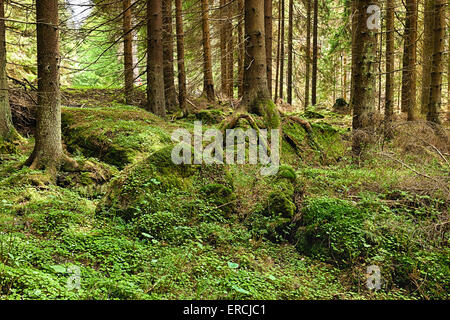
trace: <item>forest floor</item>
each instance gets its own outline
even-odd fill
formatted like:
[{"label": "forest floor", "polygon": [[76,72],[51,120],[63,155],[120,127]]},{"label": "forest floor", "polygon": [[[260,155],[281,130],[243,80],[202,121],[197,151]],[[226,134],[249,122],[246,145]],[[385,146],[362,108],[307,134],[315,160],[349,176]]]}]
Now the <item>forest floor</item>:
[{"label": "forest floor", "polygon": [[[445,137],[437,135],[427,123],[395,123],[395,139],[386,142],[378,132],[368,133],[364,157],[355,161],[351,156],[350,116],[323,109],[307,113],[290,111],[283,119],[282,165],[276,176],[264,177],[259,174],[260,167],[249,165],[220,166],[216,165],[176,166],[170,160],[172,130],[179,128],[193,129],[193,120],[203,120],[204,130],[217,127],[234,112],[226,103],[211,106],[201,100],[192,100],[191,104],[199,107],[187,118],[164,121],[137,107],[123,105],[108,92],[82,92],[78,90],[62,109],[64,145],[83,170],[60,173],[55,183],[45,172],[31,170],[22,166],[33,146],[31,120],[22,121],[24,141],[16,144],[0,144],[0,299],[448,299],[450,291],[449,208],[449,163],[448,124]],[[308,120],[313,128],[310,134],[287,115]],[[367,279],[380,286],[380,290],[368,290]],[[371,275],[369,265],[380,269],[380,283],[376,273]],[[242,118],[237,125],[248,129],[249,123]],[[17,109],[15,120],[24,112],[24,108]]]}]

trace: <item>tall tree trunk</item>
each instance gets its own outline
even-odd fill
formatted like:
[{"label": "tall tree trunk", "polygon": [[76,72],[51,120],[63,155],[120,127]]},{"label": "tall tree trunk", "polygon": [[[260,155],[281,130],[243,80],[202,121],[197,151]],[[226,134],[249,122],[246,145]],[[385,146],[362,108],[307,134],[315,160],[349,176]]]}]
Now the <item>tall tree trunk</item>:
[{"label": "tall tree trunk", "polygon": [[245,0],[245,28],[246,50],[244,74],[244,93],[242,105],[250,112],[264,116],[269,127],[275,128],[279,127],[279,116],[275,106],[270,98],[267,82],[267,76],[265,44],[264,11],[264,2],[260,0]]},{"label": "tall tree trunk", "polygon": [[226,12],[226,0],[220,0],[220,40],[221,74],[221,90],[223,94],[228,94],[227,81],[228,76],[227,73],[227,43],[226,20],[227,17]]},{"label": "tall tree trunk", "polygon": [[227,90],[228,88],[227,95],[231,98],[233,98],[234,92],[233,80],[234,78],[234,52],[233,29],[233,21],[232,23],[233,15],[233,1],[230,0],[227,5],[227,12],[226,10],[227,16],[226,27],[227,49],[227,56],[226,54],[227,60]]},{"label": "tall tree trunk", "polygon": [[182,15],[183,11],[182,6],[182,0],[175,0],[176,12],[176,22],[177,44],[177,51],[178,73],[179,99],[179,105],[181,110],[183,110],[184,115],[187,115],[187,98],[186,79],[185,62],[184,43],[184,39],[183,20]]},{"label": "tall tree trunk", "polygon": [[61,139],[61,101],[59,71],[60,58],[59,45],[59,37],[58,0],[41,0],[36,2],[37,44],[38,88],[38,96],[37,121],[34,150],[26,162],[32,169],[43,169],[54,173],[59,170],[65,156],[64,156]]},{"label": "tall tree trunk", "polygon": [[148,40],[147,51],[147,97],[148,101],[147,106],[148,110],[161,117],[165,117],[166,113],[165,103],[163,61],[162,28],[162,5],[160,0],[147,0],[147,36]]},{"label": "tall tree trunk", "polygon": [[285,50],[284,46],[285,32],[284,33],[286,15],[285,12],[286,12],[284,0],[281,0],[281,27],[280,58],[280,99],[284,99],[284,68]]},{"label": "tall tree trunk", "polygon": [[134,77],[133,62],[133,46],[132,19],[131,4],[131,0],[122,0],[123,8],[123,23],[124,45],[124,72],[125,88],[124,86],[126,103],[130,105],[133,104]]},{"label": "tall tree trunk", "polygon": [[433,44],[434,22],[434,0],[425,0],[424,9],[424,32],[423,36],[422,57],[422,77],[421,100],[421,113],[426,115],[428,112],[428,106],[430,94],[430,87],[432,67],[433,53]]},{"label": "tall tree trunk", "polygon": [[280,76],[279,93],[279,98],[282,99],[284,98],[284,78],[285,74],[284,70],[285,54],[285,0],[281,0],[281,29],[280,50],[280,73],[279,78]]},{"label": "tall tree trunk", "polygon": [[316,105],[317,101],[317,85],[318,63],[318,0],[313,0],[314,2],[313,17],[313,52],[312,75],[312,92],[311,103],[313,106]]},{"label": "tall tree trunk", "polygon": [[210,38],[209,11],[209,5],[208,0],[201,0],[202,8],[202,20],[203,42],[203,53],[204,83],[203,94],[207,96],[208,101],[213,102],[215,99],[214,85],[213,81],[212,66],[211,43]]},{"label": "tall tree trunk", "polygon": [[395,79],[394,75],[395,61],[395,19],[394,15],[395,5],[395,0],[387,0],[386,11],[386,73],[385,96],[385,112],[386,134],[390,137],[390,124],[392,120],[394,113],[394,95]]},{"label": "tall tree trunk", "polygon": [[6,64],[6,32],[4,17],[4,0],[0,0],[0,141],[3,140],[9,141],[16,137],[17,135],[12,122],[11,111],[9,102],[8,85],[7,81]]},{"label": "tall tree trunk", "polygon": [[172,111],[176,111],[177,107],[177,100],[175,87],[174,64],[174,50],[172,16],[173,0],[163,0],[162,3],[163,31],[162,29],[163,57],[164,60],[163,65],[165,96],[165,102],[167,110]]},{"label": "tall tree trunk", "polygon": [[279,82],[280,74],[280,64],[281,44],[281,35],[282,19],[281,15],[282,9],[282,1],[278,0],[278,20],[277,41],[277,46],[276,67],[275,88],[275,102],[279,101],[278,100],[279,90],[279,86],[280,80]]},{"label": "tall tree trunk", "polygon": [[238,14],[239,18],[238,31],[238,45],[239,49],[238,60],[238,98],[241,98],[243,95],[243,88],[244,66],[245,45],[244,38],[244,0],[238,0]]},{"label": "tall tree trunk", "polygon": [[288,41],[288,59],[287,82],[287,100],[288,104],[292,105],[292,93],[293,89],[292,85],[293,79],[293,11],[294,7],[293,4],[293,0],[289,0],[289,18]]},{"label": "tall tree trunk", "polygon": [[418,119],[418,113],[416,99],[416,53],[417,43],[416,45],[417,37],[417,0],[406,0],[406,19],[404,35],[403,73],[402,80],[402,112],[408,112],[408,121],[414,121]]},{"label": "tall tree trunk", "polygon": [[433,42],[432,69],[430,87],[430,93],[427,120],[439,124],[441,123],[440,116],[442,100],[442,84],[443,62],[443,57],[445,38],[445,8],[446,0],[434,0],[434,29]]},{"label": "tall tree trunk", "polygon": [[272,0],[264,0],[265,22],[265,36],[266,54],[267,76],[268,86],[270,95],[272,98],[272,81],[273,83],[272,74],[272,55],[273,33],[273,22],[272,15],[273,7]]},{"label": "tall tree trunk", "polygon": [[306,110],[309,105],[310,87],[310,80],[311,58],[311,0],[305,0],[305,2],[307,14],[306,25],[307,23],[306,32],[306,65],[305,88],[305,92],[304,109]]},{"label": "tall tree trunk", "polygon": [[352,69],[352,82],[354,87],[350,105],[353,109],[353,129],[354,133],[353,140],[353,151],[358,157],[361,153],[362,149],[362,144],[361,135],[356,133],[357,130],[365,129],[373,124],[372,116],[376,109],[376,69],[377,59],[376,55],[377,47],[377,36],[375,30],[369,30],[367,24],[369,16],[367,13],[368,6],[372,4],[378,4],[378,1],[370,0],[353,0],[353,16],[352,29],[353,37],[352,50],[353,54]]}]

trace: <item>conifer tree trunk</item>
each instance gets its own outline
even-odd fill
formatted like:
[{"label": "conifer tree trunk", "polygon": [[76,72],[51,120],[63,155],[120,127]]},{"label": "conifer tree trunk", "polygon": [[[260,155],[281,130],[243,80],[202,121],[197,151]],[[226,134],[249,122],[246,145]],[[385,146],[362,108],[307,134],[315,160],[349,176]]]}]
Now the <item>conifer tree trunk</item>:
[{"label": "conifer tree trunk", "polygon": [[423,35],[422,58],[422,76],[421,99],[421,113],[426,115],[428,112],[428,106],[430,94],[430,87],[432,67],[433,51],[433,44],[434,22],[434,0],[424,0],[424,31]]},{"label": "conifer tree trunk", "polygon": [[244,40],[244,0],[238,0],[238,14],[239,18],[238,31],[238,49],[239,47],[238,58],[238,98],[241,98],[243,95],[243,88],[244,66],[245,45]]},{"label": "conifer tree trunk", "polygon": [[207,97],[208,101],[213,102],[215,99],[214,84],[213,82],[212,65],[211,44],[210,37],[209,10],[209,4],[208,0],[201,0],[202,8],[202,20],[203,42],[203,55],[204,81],[203,94]]},{"label": "conifer tree trunk", "polygon": [[372,4],[378,4],[378,1],[368,0],[353,0],[352,8],[353,12],[352,32],[353,36],[352,50],[353,54],[352,69],[352,76],[353,92],[351,100],[351,106],[353,109],[353,129],[354,133],[353,140],[353,151],[357,156],[361,154],[362,146],[361,135],[355,133],[356,131],[370,126],[373,122],[372,115],[376,109],[376,67],[377,59],[376,55],[377,47],[377,38],[375,30],[369,30],[367,24],[369,16],[367,13],[368,6]]},{"label": "conifer tree trunk", "polygon": [[387,0],[386,11],[386,73],[385,96],[385,117],[386,129],[390,132],[390,123],[392,120],[394,112],[394,82],[395,54],[395,26],[394,21],[395,0]]},{"label": "conifer tree trunk", "polygon": [[278,102],[279,89],[279,85],[280,81],[279,82],[280,74],[280,63],[281,43],[281,35],[282,19],[281,15],[282,9],[282,1],[278,0],[278,20],[277,41],[277,48],[276,63],[276,67],[275,88],[275,102]]},{"label": "conifer tree trunk", "polygon": [[266,36],[265,40],[266,50],[266,58],[268,86],[269,92],[272,98],[272,81],[273,83],[272,74],[272,64],[273,30],[273,21],[272,16],[273,7],[272,0],[264,0],[265,22],[265,32]]},{"label": "conifer tree trunk", "polygon": [[305,0],[306,9],[307,13],[306,24],[307,24],[306,29],[306,57],[305,62],[306,66],[305,85],[305,93],[304,106],[304,110],[306,110],[309,105],[310,89],[310,80],[311,58],[311,0]]},{"label": "conifer tree trunk", "polygon": [[185,65],[184,42],[184,33],[182,13],[183,13],[182,6],[182,0],[175,0],[176,12],[176,23],[177,45],[177,51],[178,73],[179,99],[179,105],[181,110],[183,110],[184,115],[187,115],[187,100],[186,77]]},{"label": "conifer tree trunk", "polygon": [[287,100],[288,104],[292,105],[292,100],[293,83],[292,85],[293,77],[293,7],[293,0],[289,0],[289,19],[288,42],[288,59],[287,82]]},{"label": "conifer tree trunk", "polygon": [[233,80],[234,78],[234,52],[233,29],[233,24],[232,20],[233,16],[233,2],[234,1],[230,0],[227,5],[227,12],[226,10],[227,16],[226,27],[227,49],[227,89],[227,93],[228,97],[233,98],[234,92]]},{"label": "conifer tree trunk", "polygon": [[416,45],[417,37],[417,0],[406,0],[406,19],[404,35],[403,71],[402,82],[402,99],[401,104],[402,112],[408,112],[408,121],[414,121],[418,119],[418,113],[416,101],[416,53],[417,43]]},{"label": "conifer tree trunk", "polygon": [[33,169],[40,169],[49,171],[53,173],[58,171],[63,162],[65,156],[63,152],[61,137],[61,101],[59,71],[60,58],[59,45],[59,30],[58,7],[58,0],[38,0],[36,4],[37,48],[38,82],[38,104],[36,113],[37,117],[37,123],[35,137],[35,145],[32,153],[25,164],[29,166]]},{"label": "conifer tree trunk", "polygon": [[6,64],[6,31],[4,18],[4,0],[0,0],[0,68],[0,141],[2,140],[9,141],[13,139],[17,136],[17,132],[16,132],[12,122],[11,111],[9,102],[8,85],[7,81]]},{"label": "conifer tree trunk", "polygon": [[317,101],[317,85],[318,63],[318,0],[313,0],[314,2],[313,15],[313,51],[312,74],[312,92],[311,103],[313,106],[316,105]]},{"label": "conifer tree trunk", "polygon": [[228,94],[227,81],[227,45],[226,22],[226,16],[225,12],[226,8],[226,0],[220,0],[220,40],[221,74],[221,90],[223,94]]},{"label": "conifer tree trunk", "polygon": [[440,116],[442,100],[442,85],[443,63],[443,57],[445,38],[445,6],[446,0],[434,0],[434,29],[433,42],[432,69],[430,87],[430,93],[427,120],[439,124],[441,123]]},{"label": "conifer tree trunk", "polygon": [[282,99],[284,98],[284,78],[285,74],[284,70],[285,52],[285,0],[280,0],[281,2],[281,29],[280,50],[280,72],[279,77],[280,81],[279,88],[279,98]]},{"label": "conifer tree trunk", "polygon": [[268,127],[276,128],[280,126],[279,116],[275,106],[271,100],[267,84],[265,40],[264,15],[264,2],[260,0],[245,0],[245,28],[246,50],[244,72],[244,94],[242,104],[247,111],[264,116]]},{"label": "conifer tree trunk", "polygon": [[165,96],[165,102],[167,110],[172,111],[176,111],[177,107],[177,100],[175,86],[174,63],[174,50],[172,18],[173,0],[163,0],[162,3],[163,31],[162,30],[163,57],[164,61],[163,65]]},{"label": "conifer tree trunk", "polygon": [[133,46],[132,39],[133,41],[132,23],[131,0],[123,0],[123,17],[124,51],[124,78],[125,82],[124,84],[125,96],[126,104],[133,104],[134,76],[133,63]]},{"label": "conifer tree trunk", "polygon": [[162,4],[160,0],[147,0],[147,38],[148,42],[147,47],[147,97],[148,101],[146,109],[161,117],[165,117],[166,113],[165,104],[163,62],[162,27]]}]

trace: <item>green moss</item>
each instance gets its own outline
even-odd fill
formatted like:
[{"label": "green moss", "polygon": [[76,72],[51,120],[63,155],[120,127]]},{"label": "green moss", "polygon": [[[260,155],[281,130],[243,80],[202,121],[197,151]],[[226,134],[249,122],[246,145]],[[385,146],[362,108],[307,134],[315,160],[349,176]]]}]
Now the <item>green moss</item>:
[{"label": "green moss", "polygon": [[294,214],[296,208],[292,201],[285,195],[277,192],[269,194],[268,205],[268,211],[271,216],[280,216],[284,218],[292,218]]},{"label": "green moss", "polygon": [[90,157],[95,157],[122,170],[127,165],[133,162],[143,153],[148,153],[166,144],[172,142],[167,132],[162,129],[163,126],[160,119],[141,109],[133,107],[117,106],[116,107],[88,109],[76,108],[63,108],[62,117],[62,125],[64,140],[70,153],[81,153],[85,156]]},{"label": "green moss", "polygon": [[287,179],[292,181],[293,182],[297,179],[297,175],[294,169],[291,167],[287,165],[281,165],[277,174],[278,177]]},{"label": "green moss", "polygon": [[199,111],[195,115],[196,119],[201,121],[206,124],[215,124],[219,123],[224,120],[225,116],[223,112],[223,111],[215,109],[207,109]]}]

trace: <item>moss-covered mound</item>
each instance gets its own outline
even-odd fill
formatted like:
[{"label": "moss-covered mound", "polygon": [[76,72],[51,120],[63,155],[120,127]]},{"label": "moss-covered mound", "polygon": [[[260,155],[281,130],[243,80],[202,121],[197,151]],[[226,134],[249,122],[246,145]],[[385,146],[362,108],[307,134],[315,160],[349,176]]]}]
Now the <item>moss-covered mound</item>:
[{"label": "moss-covered mound", "polygon": [[283,126],[282,161],[286,163],[295,164],[299,164],[299,160],[306,164],[310,163],[331,164],[338,162],[345,154],[347,150],[347,143],[344,139],[345,132],[330,125],[325,122],[311,123],[311,129],[309,133],[304,126],[294,121],[284,121]]},{"label": "moss-covered mound", "polygon": [[67,146],[68,151],[72,153],[80,153],[88,157],[95,157],[102,161],[122,169],[127,165],[135,161],[140,154],[149,152],[157,149],[170,142],[170,137],[164,129],[164,122],[150,113],[138,108],[125,106],[113,106],[115,107],[90,109],[76,108],[63,108],[62,115],[62,125],[64,141]]}]

